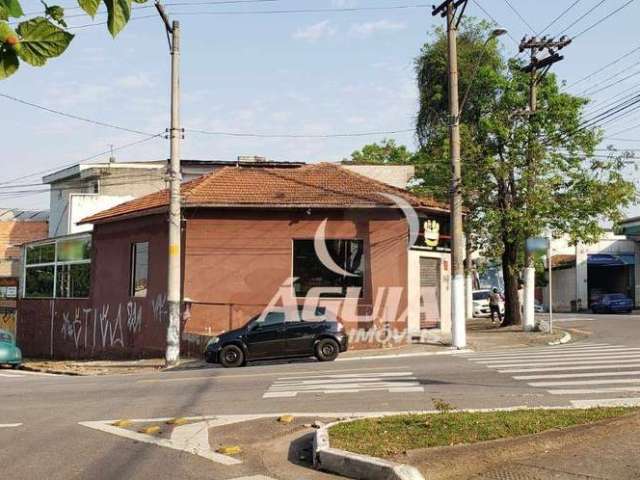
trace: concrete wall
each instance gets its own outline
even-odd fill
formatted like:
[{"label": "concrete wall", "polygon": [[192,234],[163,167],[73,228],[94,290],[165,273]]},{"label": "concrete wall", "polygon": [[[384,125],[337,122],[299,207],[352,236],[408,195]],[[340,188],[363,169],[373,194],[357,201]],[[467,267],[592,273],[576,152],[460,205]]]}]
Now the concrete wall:
[{"label": "concrete wall", "polygon": [[375,180],[386,183],[395,187],[405,189],[409,180],[415,176],[415,167],[411,165],[359,165],[341,164],[342,167]]},{"label": "concrete wall", "polygon": [[42,239],[47,237],[48,226],[46,222],[16,221],[6,221],[0,222],[0,277],[16,277],[20,275],[21,254],[20,245],[25,242]]},{"label": "concrete wall", "polygon": [[65,180],[55,182],[51,184],[49,236],[53,237],[74,233],[75,223],[79,220],[76,215],[71,215],[71,197],[81,194],[94,194],[93,185],[98,182],[98,195],[112,198],[104,203],[113,206],[114,197],[120,197],[121,201],[116,203],[122,203],[130,199],[142,196],[166,188],[164,168],[145,169],[135,168],[106,167],[84,172],[82,177],[78,176]]},{"label": "concrete wall", "polygon": [[[571,312],[571,301],[576,300],[576,267],[573,268],[553,269],[553,310],[559,312]],[[549,305],[548,290],[548,286],[544,290],[544,304]],[[583,305],[587,305],[586,301]]]},{"label": "concrete wall", "polygon": [[[52,358],[134,358],[154,356],[163,356],[168,318],[166,302],[166,254],[168,246],[166,220],[164,216],[151,216],[138,219],[97,226],[93,233],[91,283],[90,299],[20,299],[18,303],[18,340],[25,356]],[[129,297],[130,261],[130,251],[132,242],[149,242],[149,283],[147,297]]]}]

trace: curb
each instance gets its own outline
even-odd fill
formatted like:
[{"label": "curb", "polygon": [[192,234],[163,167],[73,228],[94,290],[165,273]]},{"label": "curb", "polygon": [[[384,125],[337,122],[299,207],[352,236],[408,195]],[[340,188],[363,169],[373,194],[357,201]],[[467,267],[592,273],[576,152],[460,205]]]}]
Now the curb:
[{"label": "curb", "polygon": [[18,370],[23,370],[31,372],[52,374],[53,375],[79,376],[91,376],[86,374],[70,371],[61,371],[53,369],[40,368],[32,367],[22,364]]},{"label": "curb", "polygon": [[[387,460],[337,449],[330,446],[328,429],[332,426],[346,421],[338,421],[316,430],[313,440],[313,464],[315,468],[358,480],[425,480],[422,474],[414,467],[408,465],[395,463]],[[345,422],[357,420],[353,419]]]},{"label": "curb", "polygon": [[569,343],[572,339],[572,335],[568,332],[564,332],[563,336],[558,340],[550,342],[548,342],[548,345],[551,346],[559,345]]},{"label": "curb", "polygon": [[339,357],[336,362],[352,361],[384,359],[396,359],[400,358],[423,357],[432,356],[453,355],[469,353],[474,353],[473,349],[466,348],[462,349],[452,349],[430,352],[413,352],[376,355],[377,354],[355,356]]}]

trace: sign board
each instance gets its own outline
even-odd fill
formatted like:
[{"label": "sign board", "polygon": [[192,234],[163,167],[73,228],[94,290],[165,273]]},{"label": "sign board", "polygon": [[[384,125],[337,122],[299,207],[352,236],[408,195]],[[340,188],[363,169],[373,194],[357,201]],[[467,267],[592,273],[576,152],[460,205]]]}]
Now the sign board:
[{"label": "sign board", "polygon": [[531,237],[526,240],[526,248],[528,252],[546,252],[549,247],[549,239],[545,237]]}]

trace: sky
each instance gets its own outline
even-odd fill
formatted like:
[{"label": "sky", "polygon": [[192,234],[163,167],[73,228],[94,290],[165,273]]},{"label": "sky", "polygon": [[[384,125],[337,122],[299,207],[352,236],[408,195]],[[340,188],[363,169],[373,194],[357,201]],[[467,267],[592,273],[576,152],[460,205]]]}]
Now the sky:
[{"label": "sky", "polygon": [[[168,14],[182,24],[182,122],[184,129],[259,134],[323,135],[399,131],[403,133],[333,138],[249,138],[186,132],[182,148],[182,159],[235,160],[238,155],[259,155],[281,161],[339,161],[365,144],[388,138],[415,148],[412,130],[418,106],[413,61],[435,25],[443,25],[443,19],[431,16],[431,3],[412,0],[256,0],[244,3],[212,4],[213,0],[166,0]],[[86,15],[67,19],[77,35],[66,53],[39,69],[23,64],[16,75],[0,83],[0,93],[50,108],[151,134],[163,132],[169,124],[169,51],[162,24],[150,3],[148,8],[137,8],[128,27],[113,41],[104,25],[93,25]],[[475,0],[471,0],[465,14],[496,21],[510,33],[500,38],[506,55],[515,55],[520,38],[540,31],[575,2],[574,6],[545,32],[579,37],[562,52],[566,59],[552,67],[571,93],[593,93],[594,109],[622,93],[631,94],[640,77],[640,48],[621,61],[578,84],[571,85],[640,45],[636,27],[640,14],[640,0],[607,0],[595,9],[600,0]],[[94,161],[107,161],[112,145],[118,162],[167,159],[168,141],[159,137],[128,147],[146,136],[62,117],[0,97],[0,144],[2,148],[0,182],[29,185],[11,190],[0,184],[0,207],[48,208],[48,194],[35,192],[42,173],[92,157]],[[640,113],[634,113],[605,126],[608,137],[603,145],[640,150]],[[367,7],[363,11],[290,12],[297,9],[342,9]],[[37,12],[42,8],[38,0],[22,0],[24,11]],[[73,8],[72,0],[59,0],[60,5]],[[640,178],[631,166],[628,175]],[[68,8],[67,15],[82,13]],[[601,20],[593,29],[579,33]],[[405,6],[412,8],[372,9]]]}]

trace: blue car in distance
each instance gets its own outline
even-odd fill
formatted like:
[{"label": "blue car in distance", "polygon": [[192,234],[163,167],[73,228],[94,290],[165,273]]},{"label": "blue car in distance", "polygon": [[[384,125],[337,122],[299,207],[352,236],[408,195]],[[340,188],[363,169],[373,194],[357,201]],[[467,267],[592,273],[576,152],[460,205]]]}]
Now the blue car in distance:
[{"label": "blue car in distance", "polygon": [[623,294],[615,293],[617,294],[605,294],[590,306],[593,313],[631,313],[634,306],[632,300]]},{"label": "blue car in distance", "polygon": [[21,351],[16,344],[15,337],[9,332],[5,330],[0,330],[0,366],[5,365],[9,365],[14,368],[18,368],[22,362],[22,355]]}]

